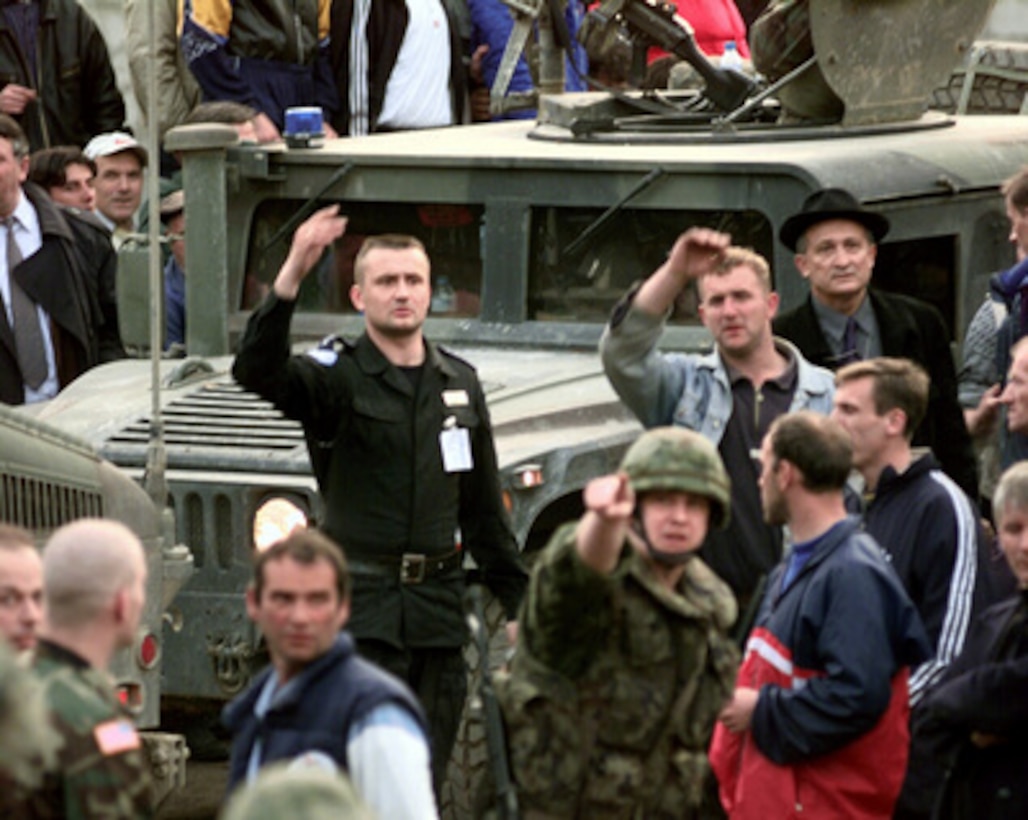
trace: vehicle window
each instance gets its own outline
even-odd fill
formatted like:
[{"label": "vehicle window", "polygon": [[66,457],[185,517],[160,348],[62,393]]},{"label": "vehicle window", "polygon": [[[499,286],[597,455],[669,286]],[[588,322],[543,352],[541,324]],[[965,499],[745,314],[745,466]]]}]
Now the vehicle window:
[{"label": "vehicle window", "polygon": [[[624,209],[593,231],[603,208],[539,207],[531,208],[530,219],[527,317],[536,321],[603,322],[624,292],[659,266],[681,232],[691,226],[708,226],[732,233],[734,243],[752,248],[770,260],[774,243],[769,221],[757,211],[724,212]],[[354,313],[348,294],[353,278],[353,260],[366,235],[403,232],[418,237],[425,245],[432,262],[434,288],[444,274],[453,292],[445,303],[445,316],[478,317],[483,276],[482,237],[484,208],[478,205],[348,202],[341,209],[349,218],[347,233],[303,283],[298,306],[305,312]],[[247,272],[242,303],[244,310],[256,307],[267,293],[288,249],[289,235],[275,236],[304,203],[290,200],[262,202],[255,215],[247,255]],[[698,324],[696,289],[690,286],[679,298],[671,321],[680,324]],[[576,249],[575,243],[587,230],[591,231]]]},{"label": "vehicle window", "polygon": [[[537,320],[604,322],[617,301],[634,282],[644,279],[663,262],[678,236],[690,226],[713,227],[730,233],[735,244],[753,248],[770,260],[773,245],[770,225],[764,216],[756,212],[715,212],[623,209],[576,247],[576,242],[604,213],[603,209],[539,207],[532,210],[532,241],[530,259],[528,316]],[[679,296],[671,321],[680,324],[699,323],[695,287],[689,287]]]},{"label": "vehicle window", "polygon": [[[353,261],[366,236],[393,233],[413,235],[423,242],[432,262],[433,284],[438,285],[440,276],[445,275],[454,292],[445,315],[471,317],[479,314],[482,272],[480,244],[481,206],[399,203],[345,202],[340,211],[349,218],[346,233],[305,280],[298,301],[300,310],[310,312],[354,313],[348,294],[353,281]],[[287,252],[291,233],[269,244],[285,223],[305,204],[301,201],[277,200],[262,203],[255,214],[247,254],[247,271],[242,302],[244,310],[256,307],[268,291]]]},{"label": "vehicle window", "polygon": [[[951,339],[955,338],[956,306],[957,236],[939,236],[899,242],[887,242],[879,247],[873,277],[873,285],[882,289],[907,295],[929,303],[938,309],[946,322]],[[972,313],[977,308],[977,304],[971,308]]]}]

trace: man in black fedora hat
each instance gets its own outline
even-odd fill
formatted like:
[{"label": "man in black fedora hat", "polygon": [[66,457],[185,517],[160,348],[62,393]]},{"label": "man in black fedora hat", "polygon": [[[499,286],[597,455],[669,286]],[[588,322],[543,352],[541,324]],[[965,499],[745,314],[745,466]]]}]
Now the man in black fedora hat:
[{"label": "man in black fedora hat", "polygon": [[778,235],[784,245],[795,252],[795,266],[810,285],[810,296],[803,304],[774,318],[774,333],[793,342],[812,363],[835,369],[852,362],[884,355],[909,358],[922,366],[930,376],[931,385],[928,411],[914,438],[914,446],[930,446],[942,467],[973,499],[977,494],[977,470],[972,444],[957,399],[955,368],[949,346],[949,334],[940,313],[931,306],[910,297],[869,288],[879,243],[889,230],[887,218],[864,208],[849,192],[834,187],[815,192],[806,199],[800,212],[786,220]]}]

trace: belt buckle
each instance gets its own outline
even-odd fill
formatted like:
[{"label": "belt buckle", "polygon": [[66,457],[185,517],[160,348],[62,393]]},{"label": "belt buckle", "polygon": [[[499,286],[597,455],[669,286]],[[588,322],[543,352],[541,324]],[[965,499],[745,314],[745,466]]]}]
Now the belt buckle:
[{"label": "belt buckle", "polygon": [[400,581],[404,584],[419,584],[425,580],[427,556],[423,554],[403,553],[400,568]]}]

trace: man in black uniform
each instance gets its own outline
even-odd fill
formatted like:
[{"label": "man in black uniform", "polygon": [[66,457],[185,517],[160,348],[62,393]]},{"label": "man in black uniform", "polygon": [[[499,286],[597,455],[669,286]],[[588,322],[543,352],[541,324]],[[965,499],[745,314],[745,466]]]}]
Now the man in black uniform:
[{"label": "man in black uniform", "polygon": [[344,234],[346,221],[335,205],[318,211],[298,228],[270,295],[250,319],[232,372],[237,380],[304,425],[314,471],[326,506],[325,532],[345,549],[354,578],[351,630],[361,654],[408,681],[423,703],[433,738],[433,770],[437,788],[441,784],[458,725],[467,685],[462,653],[465,630],[462,608],[464,547],[469,550],[512,622],[528,580],[502,505],[489,417],[482,390],[472,366],[425,340],[421,329],[430,304],[430,263],[422,244],[409,236],[369,237],[356,257],[350,299],[365,318],[365,333],[353,343],[343,340],[301,356],[289,356],[289,326],[300,285],[327,247]]}]

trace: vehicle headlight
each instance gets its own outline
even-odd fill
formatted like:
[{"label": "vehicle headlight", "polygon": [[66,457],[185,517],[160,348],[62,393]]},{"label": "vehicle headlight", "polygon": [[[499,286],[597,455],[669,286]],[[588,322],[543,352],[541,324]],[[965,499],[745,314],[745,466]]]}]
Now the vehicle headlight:
[{"label": "vehicle headlight", "polygon": [[308,514],[298,503],[286,497],[276,496],[267,499],[260,504],[255,512],[252,529],[255,550],[262,551],[289,535],[293,530],[308,526]]}]

